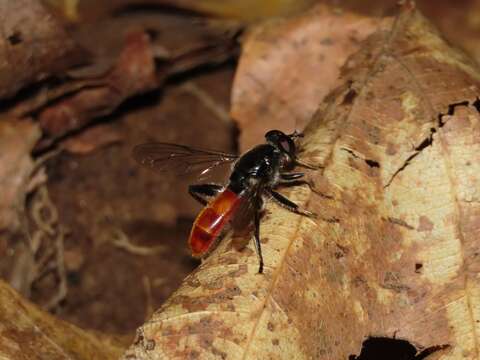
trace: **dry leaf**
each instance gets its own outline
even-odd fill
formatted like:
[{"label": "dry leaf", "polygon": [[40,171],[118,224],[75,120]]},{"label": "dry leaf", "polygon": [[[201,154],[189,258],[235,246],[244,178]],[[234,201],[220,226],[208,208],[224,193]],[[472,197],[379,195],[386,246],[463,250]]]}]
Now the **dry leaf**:
[{"label": "dry leaf", "polygon": [[122,351],[122,346],[119,341],[97,333],[89,333],[58,319],[42,311],[21,297],[0,279],[0,358],[7,360],[22,360],[47,359],[51,360],[72,359],[98,360],[117,359]]},{"label": "dry leaf", "polygon": [[85,130],[80,134],[74,137],[65,140],[61,145],[66,150],[72,153],[84,155],[103,147],[122,141],[122,135],[118,128],[111,124],[101,124]]},{"label": "dry leaf", "polygon": [[[302,157],[326,167],[311,175],[327,198],[300,186],[285,193],[294,201],[320,214],[318,221],[295,215],[269,202],[262,224],[262,243],[266,266],[264,275],[257,274],[258,263],[251,245],[242,252],[235,251],[228,236],[198,270],[185,279],[184,283],[138,332],[136,341],[122,358],[127,359],[344,359],[360,354],[362,342],[369,335],[401,338],[423,347],[434,346],[436,358],[446,359],[477,359],[480,351],[477,336],[480,308],[478,234],[480,221],[479,170],[480,117],[477,109],[480,84],[480,71],[473,62],[446,44],[432,26],[409,3],[391,26],[387,23],[362,45],[362,50],[350,59],[342,75],[344,85],[331,95],[306,130]],[[312,78],[321,80],[321,76],[312,73]]]},{"label": "dry leaf", "polygon": [[21,88],[33,82],[44,79],[49,75],[57,73],[72,65],[80,63],[84,59],[77,46],[62,27],[42,5],[38,0],[19,0],[17,1],[2,1],[0,5],[0,91],[0,97],[8,97],[13,95]]},{"label": "dry leaf", "polygon": [[262,141],[265,132],[273,128],[289,131],[295,128],[302,129],[311,117],[326,94],[337,85],[340,69],[347,57],[359,49],[360,42],[376,29],[381,20],[347,13],[340,14],[324,6],[318,6],[310,11],[295,18],[268,22],[253,29],[244,41],[242,54],[236,75],[233,89],[231,114],[241,130],[240,147],[244,150]]},{"label": "dry leaf", "polygon": [[104,85],[98,85],[80,92],[45,109],[39,116],[40,125],[48,135],[58,137],[63,135],[70,131],[84,126],[93,118],[109,114],[123,101],[130,96],[153,89],[157,85],[154,60],[148,35],[142,32],[130,33],[126,40],[127,44],[113,70],[104,78]]},{"label": "dry leaf", "polygon": [[[71,70],[67,73],[72,79],[57,86],[40,91],[34,96],[15,105],[9,113],[18,114],[30,113],[40,108],[38,119],[48,138],[36,148],[47,147],[55,139],[87,125],[96,118],[110,114],[126,99],[162,86],[167,78],[196,68],[206,64],[221,63],[235,54],[235,45],[232,37],[209,31],[199,32],[200,25],[195,35],[180,31],[176,36],[176,45],[170,44],[160,52],[159,36],[154,28],[149,27],[157,18],[145,15],[135,17],[140,22],[137,27],[142,25],[150,31],[134,31],[127,34],[126,43],[114,65],[110,68],[112,54],[104,49],[96,49],[97,54],[107,51],[108,55],[96,54],[94,61],[90,66]],[[133,23],[112,21],[111,26],[104,26],[102,40],[105,41],[116,36],[119,29],[132,28]],[[159,32],[169,31],[180,26],[170,19]],[[182,46],[178,45],[185,36],[189,39]],[[91,38],[93,29],[82,34]]]}]

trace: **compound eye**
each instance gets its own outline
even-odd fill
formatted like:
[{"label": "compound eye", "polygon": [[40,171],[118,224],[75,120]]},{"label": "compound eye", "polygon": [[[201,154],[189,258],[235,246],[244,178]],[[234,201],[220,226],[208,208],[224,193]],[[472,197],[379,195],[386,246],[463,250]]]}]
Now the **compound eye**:
[{"label": "compound eye", "polygon": [[290,158],[294,158],[296,150],[295,144],[291,136],[287,135],[279,130],[271,130],[265,134],[265,137],[268,142],[274,145],[280,149],[285,153],[289,155]]}]

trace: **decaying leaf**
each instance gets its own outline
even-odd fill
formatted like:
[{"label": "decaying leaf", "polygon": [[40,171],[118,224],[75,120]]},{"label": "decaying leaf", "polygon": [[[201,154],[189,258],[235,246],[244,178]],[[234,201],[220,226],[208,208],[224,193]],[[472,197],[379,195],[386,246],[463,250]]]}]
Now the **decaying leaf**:
[{"label": "decaying leaf", "polygon": [[0,98],[8,97],[14,95],[18,90],[34,81],[38,81],[44,79],[49,75],[61,72],[68,67],[83,61],[78,47],[62,27],[43,6],[38,0],[20,0],[18,1],[2,1],[0,7]]},{"label": "decaying leaf", "polygon": [[[478,237],[480,223],[479,172],[480,117],[478,112],[480,76],[478,67],[461,53],[447,45],[432,26],[408,3],[394,23],[387,22],[363,43],[359,52],[349,59],[341,74],[343,85],[330,95],[306,130],[302,157],[325,167],[311,175],[323,197],[304,187],[284,191],[291,199],[319,214],[318,221],[302,217],[269,203],[262,221],[262,243],[266,266],[264,275],[257,274],[258,264],[252,245],[240,252],[234,249],[228,236],[220,245],[138,332],[136,340],[123,359],[345,359],[359,354],[363,340],[370,335],[405,339],[421,347],[437,349],[435,356],[442,359],[477,359],[480,352],[477,335],[480,312]],[[315,73],[311,81],[322,82],[322,73]]]},{"label": "decaying leaf", "polygon": [[75,137],[68,139],[66,139],[61,146],[71,153],[82,154],[87,154],[99,148],[122,141],[122,135],[118,129],[111,125],[103,124],[87,129]]},{"label": "decaying leaf", "polygon": [[232,105],[231,114],[242,131],[240,135],[240,147],[245,150],[257,143],[262,142],[264,133],[273,127],[285,130],[302,129],[315,111],[323,98],[330,90],[339,85],[338,80],[340,69],[347,57],[358,50],[362,40],[374,31],[381,20],[376,18],[364,17],[350,13],[339,13],[325,6],[317,6],[305,14],[289,19],[272,21],[259,25],[250,32],[244,41],[242,54],[236,75],[232,95]]},{"label": "decaying leaf", "polygon": [[60,359],[74,359],[97,360],[117,359],[122,350],[121,340],[107,337],[98,333],[89,333],[56,318],[40,310],[34,305],[25,300],[16,293],[6,284],[0,280],[0,358],[5,360]]},{"label": "decaying leaf", "polygon": [[131,33],[127,40],[127,45],[121,55],[115,67],[104,79],[104,85],[98,85],[80,92],[67,99],[61,101],[54,106],[48,107],[39,115],[40,124],[44,131],[51,136],[61,136],[74,129],[80,128],[93,118],[108,114],[129,96],[153,89],[157,85],[155,73],[154,59],[148,36],[144,32]]},{"label": "decaying leaf", "polygon": [[[126,99],[161,87],[168,77],[191,70],[203,65],[223,62],[235,53],[235,45],[231,36],[223,36],[210,30],[203,40],[199,34],[188,36],[188,32],[181,32],[176,41],[175,45],[163,46],[157,34],[174,28],[174,22],[164,24],[165,29],[152,26],[158,18],[146,15],[137,17],[145,29],[141,31],[131,31],[126,34],[125,44],[117,59],[101,54],[96,54],[93,65],[68,71],[71,80],[44,90],[25,101],[21,102],[11,109],[11,114],[23,114],[37,111],[40,125],[49,138],[40,147],[49,145],[51,141],[63,136],[74,130],[81,129],[97,118],[111,114]],[[105,27],[102,41],[108,41],[116,30],[132,29],[133,23],[117,21]],[[91,36],[92,28],[87,34],[83,33],[81,37]],[[98,53],[103,53],[105,49],[94,49]],[[182,36],[187,38],[180,47]],[[115,43],[119,40],[115,38]]]}]

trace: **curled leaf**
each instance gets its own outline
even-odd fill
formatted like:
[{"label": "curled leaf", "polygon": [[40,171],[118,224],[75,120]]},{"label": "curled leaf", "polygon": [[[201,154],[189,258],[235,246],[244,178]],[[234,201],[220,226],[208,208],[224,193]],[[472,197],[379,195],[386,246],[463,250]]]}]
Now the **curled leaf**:
[{"label": "curled leaf", "polygon": [[108,338],[100,334],[89,333],[58,319],[40,310],[34,305],[21,297],[0,279],[0,357],[5,360],[30,359],[73,359],[98,360],[117,359],[123,349],[118,339]]},{"label": "curled leaf", "polygon": [[52,136],[61,136],[74,129],[84,126],[93,118],[108,114],[128,97],[138,93],[153,89],[157,85],[155,73],[154,59],[152,54],[148,35],[142,32],[129,34],[126,46],[113,70],[103,79],[103,83],[84,90],[64,100],[59,101],[55,106],[47,107],[39,116],[40,125],[46,133]]}]

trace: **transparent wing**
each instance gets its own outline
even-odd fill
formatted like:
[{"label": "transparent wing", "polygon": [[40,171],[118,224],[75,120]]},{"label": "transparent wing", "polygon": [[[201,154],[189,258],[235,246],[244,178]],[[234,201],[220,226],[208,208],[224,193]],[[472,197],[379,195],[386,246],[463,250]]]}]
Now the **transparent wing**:
[{"label": "transparent wing", "polygon": [[236,155],[209,150],[198,149],[183,145],[156,142],[158,143],[147,143],[136,146],[133,150],[133,156],[138,163],[159,172],[167,172],[179,175],[194,174],[198,177],[202,177],[211,171],[223,165],[227,165],[232,163],[239,158]]}]

